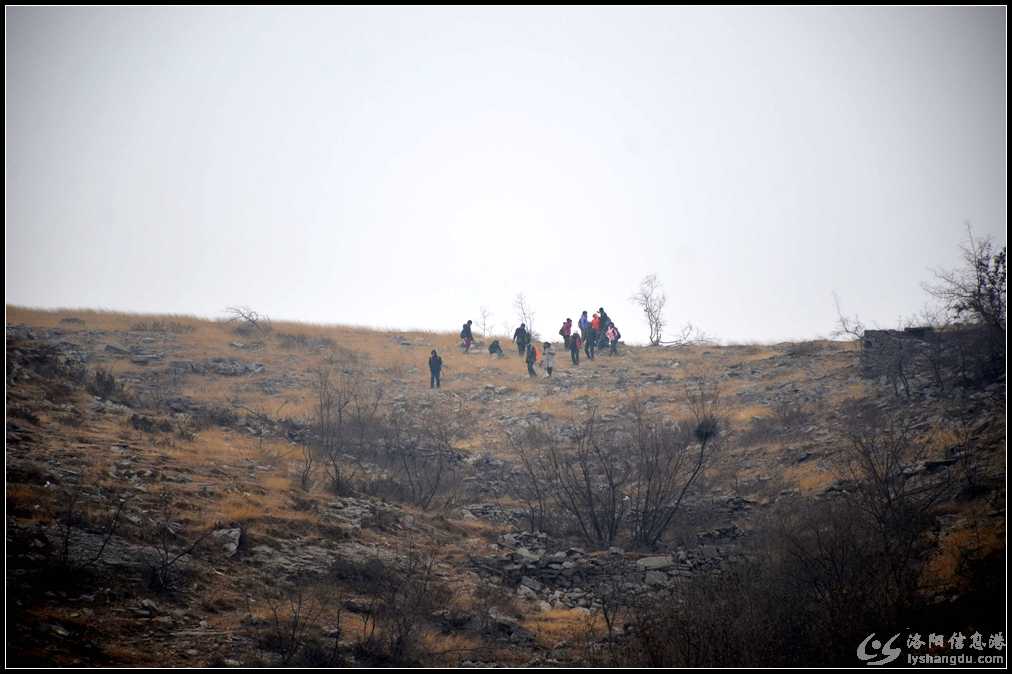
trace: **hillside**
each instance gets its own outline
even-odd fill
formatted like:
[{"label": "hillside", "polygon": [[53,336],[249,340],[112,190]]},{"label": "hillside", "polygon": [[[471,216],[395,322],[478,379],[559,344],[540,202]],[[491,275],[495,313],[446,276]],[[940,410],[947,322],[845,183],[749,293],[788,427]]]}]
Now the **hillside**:
[{"label": "hillside", "polygon": [[[792,663],[781,654],[684,649],[664,637],[667,624],[706,641],[722,630],[744,638],[763,625],[727,624],[739,608],[725,593],[790,608],[761,594],[781,584],[803,611],[853,623],[824,661],[851,664],[858,641],[872,631],[926,624],[936,631],[1002,630],[1005,538],[1005,381],[956,386],[911,365],[899,390],[891,374],[871,368],[860,343],[827,341],[765,345],[633,347],[574,365],[558,343],[554,376],[531,378],[506,337],[504,358],[491,357],[482,347],[461,354],[455,334],[386,332],[293,323],[262,324],[82,311],[47,312],[8,306],[6,338],[7,647],[9,664],[187,666],[446,664],[637,664]],[[826,596],[810,602],[795,570],[826,561],[846,570]],[[431,390],[426,362],[433,348],[445,359],[442,387]],[[880,550],[872,545],[874,521],[904,533]],[[859,527],[857,515],[878,507],[874,487],[885,488],[891,506]],[[805,635],[813,639],[839,626],[808,619]],[[869,467],[886,471],[881,483],[867,487]],[[860,587],[875,595],[857,600],[839,589]],[[831,532],[839,546],[826,545],[819,533]]]}]

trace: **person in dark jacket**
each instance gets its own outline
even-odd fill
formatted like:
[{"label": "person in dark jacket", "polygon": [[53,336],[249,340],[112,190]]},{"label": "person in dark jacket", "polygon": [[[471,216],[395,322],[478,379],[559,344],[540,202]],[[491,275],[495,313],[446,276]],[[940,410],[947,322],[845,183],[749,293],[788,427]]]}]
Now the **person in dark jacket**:
[{"label": "person in dark jacket", "polygon": [[534,366],[537,361],[537,352],[533,344],[528,343],[526,350],[526,362],[529,376],[533,377],[537,377]]},{"label": "person in dark jacket", "polygon": [[472,321],[469,319],[462,327],[460,335],[464,342],[464,349],[465,353],[468,352],[473,340],[471,328]]},{"label": "person in dark jacket", "polygon": [[571,360],[574,365],[579,365],[580,349],[582,345],[582,340],[579,333],[575,333],[570,336],[569,348],[571,355]]},{"label": "person in dark jacket", "polygon": [[603,308],[602,306],[598,311],[598,314],[600,318],[600,332],[605,333],[612,322],[610,318]]},{"label": "person in dark jacket", "polygon": [[442,359],[437,354],[436,350],[432,350],[431,355],[428,362],[430,371],[430,388],[440,388],[440,376],[442,365]]},{"label": "person in dark jacket", "polygon": [[588,341],[590,329],[590,319],[588,318],[587,311],[583,311],[579,320],[578,321],[578,326],[580,331],[581,339],[585,347]]},{"label": "person in dark jacket", "polygon": [[522,357],[525,355],[527,347],[530,342],[530,335],[526,328],[526,324],[522,323],[515,331],[513,336],[513,340],[518,349],[518,354]]},{"label": "person in dark jacket", "polygon": [[498,339],[494,339],[488,348],[488,350],[490,355],[494,355],[501,358],[504,354],[502,348]]}]

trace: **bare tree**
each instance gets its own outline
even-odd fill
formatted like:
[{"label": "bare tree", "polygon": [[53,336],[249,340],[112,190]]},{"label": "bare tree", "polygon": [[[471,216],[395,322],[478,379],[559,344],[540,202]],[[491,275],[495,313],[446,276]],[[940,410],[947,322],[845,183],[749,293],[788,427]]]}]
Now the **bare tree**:
[{"label": "bare tree", "polygon": [[860,340],[864,337],[865,326],[856,315],[852,317],[844,315],[841,307],[838,295],[833,291],[834,304],[837,314],[837,323],[832,335],[839,338],[847,338]]},{"label": "bare tree", "polygon": [[1007,245],[998,250],[990,237],[974,238],[972,228],[967,225],[967,241],[961,247],[963,266],[954,270],[934,270],[936,283],[923,285],[927,292],[940,301],[954,321],[966,321],[983,327],[987,332],[987,344],[993,372],[1004,371],[1006,350],[1007,312]]},{"label": "bare tree", "polygon": [[489,335],[489,327],[492,321],[492,312],[485,306],[481,306],[479,312],[479,326],[483,337],[487,338]]},{"label": "bare tree", "polygon": [[642,310],[648,323],[650,333],[649,340],[651,345],[656,346],[661,345],[663,330],[666,322],[663,313],[667,298],[660,282],[655,274],[648,274],[641,282],[639,289],[631,298]]},{"label": "bare tree", "polygon": [[524,293],[517,293],[514,302],[514,308],[520,321],[526,325],[527,329],[533,340],[536,336],[533,327],[533,323],[535,316],[534,311]]}]

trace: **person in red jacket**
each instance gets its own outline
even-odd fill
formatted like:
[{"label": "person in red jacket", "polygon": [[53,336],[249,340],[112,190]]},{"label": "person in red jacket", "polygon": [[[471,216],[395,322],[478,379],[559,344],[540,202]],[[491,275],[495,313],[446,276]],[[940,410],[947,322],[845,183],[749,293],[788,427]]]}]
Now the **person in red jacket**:
[{"label": "person in red jacket", "polygon": [[569,348],[570,338],[572,331],[572,322],[571,318],[567,318],[560,330],[559,334],[563,337],[564,342],[564,346],[567,350]]},{"label": "person in red jacket", "polygon": [[599,314],[595,312],[590,323],[590,332],[586,344],[586,352],[589,359],[593,360],[595,356],[595,350],[601,337],[601,320]]}]

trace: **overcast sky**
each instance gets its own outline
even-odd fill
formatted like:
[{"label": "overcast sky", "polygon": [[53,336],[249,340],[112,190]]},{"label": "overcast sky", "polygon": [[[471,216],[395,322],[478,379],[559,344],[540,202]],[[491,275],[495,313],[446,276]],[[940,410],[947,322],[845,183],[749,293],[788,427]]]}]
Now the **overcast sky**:
[{"label": "overcast sky", "polygon": [[498,330],[514,322],[513,297],[523,291],[535,309],[535,328],[551,336],[564,319],[603,305],[630,341],[646,340],[647,328],[629,298],[645,274],[656,271],[669,296],[667,316],[673,328],[690,321],[721,341],[792,339],[829,334],[835,321],[834,290],[848,313],[885,328],[923,308],[930,269],[955,265],[967,222],[1002,245],[1007,240],[1006,12],[1004,8],[807,8],[773,9],[635,8],[495,9],[189,8],[14,8],[5,11],[5,299],[9,304],[221,315],[227,305],[245,304],[279,319],[454,331],[486,305]]}]

